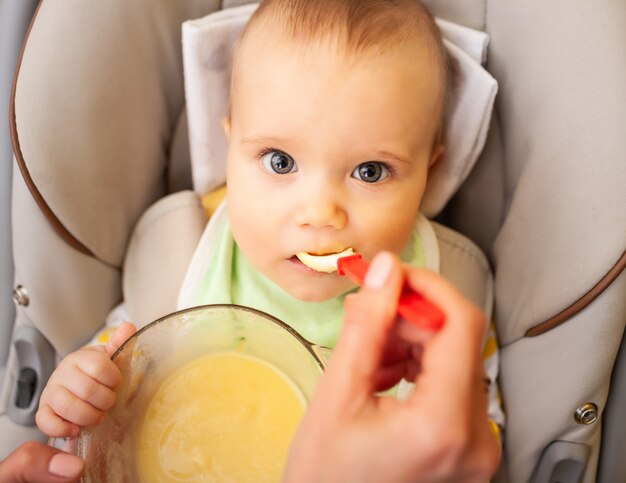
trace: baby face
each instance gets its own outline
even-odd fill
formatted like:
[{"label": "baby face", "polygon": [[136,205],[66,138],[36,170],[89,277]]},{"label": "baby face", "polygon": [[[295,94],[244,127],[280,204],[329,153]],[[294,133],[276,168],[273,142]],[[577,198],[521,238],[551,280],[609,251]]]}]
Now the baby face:
[{"label": "baby face", "polygon": [[289,43],[269,41],[246,45],[239,58],[233,90],[231,119],[226,124],[229,140],[227,180],[229,216],[234,237],[242,252],[255,268],[296,298],[307,301],[324,301],[354,288],[351,281],[334,273],[318,273],[306,267],[296,257],[296,253],[326,254],[338,252],[350,247],[368,259],[383,249],[399,254],[408,243],[418,213],[429,166],[441,150],[433,146],[437,128],[437,76],[434,68],[414,54],[410,59],[401,49],[393,54],[366,53],[350,56],[322,44],[304,49]]}]

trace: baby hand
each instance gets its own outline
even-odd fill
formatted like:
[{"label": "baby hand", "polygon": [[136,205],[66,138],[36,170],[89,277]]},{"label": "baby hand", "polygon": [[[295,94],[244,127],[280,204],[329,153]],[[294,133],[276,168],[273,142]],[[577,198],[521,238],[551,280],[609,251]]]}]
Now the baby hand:
[{"label": "baby hand", "polygon": [[53,373],[42,393],[36,418],[36,423],[41,431],[51,437],[77,437],[81,427],[100,423],[105,418],[105,412],[113,406],[116,396],[115,390],[121,382],[120,371],[111,359],[112,355],[122,343],[137,330],[132,323],[125,322],[119,326],[112,336],[107,346],[97,346],[80,349],[64,358]]}]

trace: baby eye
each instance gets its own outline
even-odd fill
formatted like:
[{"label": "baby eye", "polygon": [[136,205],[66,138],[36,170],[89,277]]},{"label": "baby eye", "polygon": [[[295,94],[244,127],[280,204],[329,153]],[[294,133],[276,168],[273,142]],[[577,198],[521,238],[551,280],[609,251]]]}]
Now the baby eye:
[{"label": "baby eye", "polygon": [[289,155],[281,151],[274,150],[270,150],[261,155],[261,161],[266,170],[279,174],[286,174],[297,171],[297,166],[293,158]]},{"label": "baby eye", "polygon": [[351,176],[367,183],[374,183],[385,179],[390,176],[390,171],[382,162],[366,162],[358,165]]}]

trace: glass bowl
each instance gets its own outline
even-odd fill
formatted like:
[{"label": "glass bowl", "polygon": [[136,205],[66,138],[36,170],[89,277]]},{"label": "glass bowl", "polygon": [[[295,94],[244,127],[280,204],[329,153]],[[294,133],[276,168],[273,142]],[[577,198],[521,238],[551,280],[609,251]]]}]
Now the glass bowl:
[{"label": "glass bowl", "polygon": [[[173,373],[206,355],[234,354],[255,359],[269,365],[284,377],[301,397],[304,407],[310,399],[330,353],[329,349],[311,344],[290,327],[272,316],[250,308],[233,305],[206,305],[179,311],[161,318],[144,327],[125,342],[112,357],[122,372],[122,382],[117,391],[117,401],[101,425],[83,428],[74,450],[85,459],[86,467],[83,482],[139,482],[148,481],[137,464],[140,444],[139,436],[147,409],[161,386]],[[198,465],[198,474],[173,475],[170,481],[210,481],[201,473],[207,469],[188,448],[178,449],[180,454],[189,460],[180,464],[188,469]],[[251,386],[250,381],[242,380],[237,383],[243,387]],[[238,455],[244,465],[249,455]],[[218,438],[222,435],[206,434],[206,438]],[[261,474],[255,481],[264,481]]]}]

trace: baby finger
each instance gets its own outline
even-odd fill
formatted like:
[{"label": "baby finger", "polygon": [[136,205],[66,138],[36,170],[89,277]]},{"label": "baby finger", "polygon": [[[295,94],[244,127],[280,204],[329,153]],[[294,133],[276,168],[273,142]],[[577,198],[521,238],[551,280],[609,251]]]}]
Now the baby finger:
[{"label": "baby finger", "polygon": [[115,404],[116,394],[114,390],[88,376],[77,367],[72,367],[68,372],[67,382],[65,384],[65,388],[79,398],[97,409],[105,411],[111,408]]},{"label": "baby finger", "polygon": [[39,408],[36,414],[36,424],[41,431],[48,436],[53,437],[77,437],[81,428],[78,425],[68,422],[56,414],[47,404],[43,404]]},{"label": "baby finger", "polygon": [[106,353],[103,348],[94,348],[91,350],[86,350],[82,352],[80,359],[75,361],[75,366],[89,377],[113,389],[119,385],[121,381],[121,375],[119,370],[115,364]]},{"label": "baby finger", "polygon": [[98,424],[104,419],[104,412],[94,407],[90,404],[82,400],[66,388],[59,386],[57,390],[48,397],[46,402],[55,413],[62,418],[72,423],[82,426],[86,426]]}]

